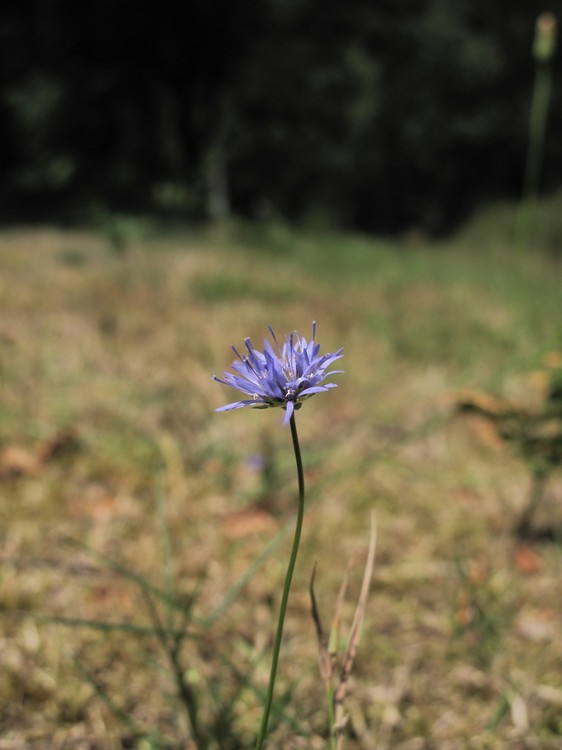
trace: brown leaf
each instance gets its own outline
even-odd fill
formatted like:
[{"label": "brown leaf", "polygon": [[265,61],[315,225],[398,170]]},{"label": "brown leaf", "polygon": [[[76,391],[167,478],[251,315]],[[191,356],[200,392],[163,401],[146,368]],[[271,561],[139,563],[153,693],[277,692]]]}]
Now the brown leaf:
[{"label": "brown leaf", "polygon": [[117,497],[101,484],[93,483],[84,489],[81,495],[71,500],[69,507],[69,511],[72,516],[79,518],[86,518],[97,523],[103,523],[108,521],[118,513],[118,506]]},{"label": "brown leaf", "polygon": [[500,432],[496,423],[483,416],[476,414],[472,414],[469,418],[469,428],[473,435],[484,445],[494,450],[499,451],[505,449],[505,441]]},{"label": "brown leaf", "polygon": [[548,609],[541,609],[519,614],[516,623],[517,632],[521,635],[529,640],[540,642],[541,641],[549,642],[555,637],[557,630],[554,612]]},{"label": "brown leaf", "polygon": [[10,445],[5,447],[0,455],[0,478],[20,476],[33,476],[39,473],[41,469],[41,462],[35,454],[24,448],[14,445]]},{"label": "brown leaf", "polygon": [[527,545],[519,545],[514,552],[514,565],[519,572],[528,575],[532,575],[541,571],[542,565],[541,560],[537,552]]},{"label": "brown leaf", "polygon": [[490,394],[473,389],[464,389],[457,397],[457,409],[460,411],[474,411],[488,415],[499,415],[503,413],[509,405],[504,401]]},{"label": "brown leaf", "polygon": [[229,514],[223,519],[222,526],[225,536],[231,539],[240,539],[250,535],[275,531],[277,528],[277,524],[273,516],[261,507],[254,506],[239,512]]}]

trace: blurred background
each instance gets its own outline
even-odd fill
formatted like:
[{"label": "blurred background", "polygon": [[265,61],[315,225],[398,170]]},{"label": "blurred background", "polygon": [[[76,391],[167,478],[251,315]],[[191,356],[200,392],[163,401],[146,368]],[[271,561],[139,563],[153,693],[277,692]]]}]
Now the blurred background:
[{"label": "blurred background", "polygon": [[[104,0],[94,3],[40,1],[3,3],[0,12],[0,219],[88,221],[107,210],[164,215],[189,220],[239,215],[252,218],[280,218],[316,226],[393,233],[412,228],[431,233],[448,232],[489,200],[520,198],[523,185],[536,61],[532,53],[536,17],[544,9],[523,0],[490,3],[486,0],[388,0],[374,3],[368,0],[240,0],[235,3],[194,1],[159,5]],[[550,193],[562,185],[562,98],[554,95],[551,103],[540,188]],[[561,57],[547,61],[555,83],[561,80]]]},{"label": "blurred background", "polygon": [[562,69],[555,39],[560,0],[545,8],[527,0],[191,0],[159,3],[59,0],[3,0],[0,17],[0,750],[246,750],[254,745],[270,668],[271,643],[294,519],[296,480],[289,435],[280,409],[216,414],[215,409],[238,398],[211,378],[228,368],[246,336],[259,348],[270,323],[280,339],[295,328],[307,338],[315,319],[322,353],[345,347],[337,389],[309,400],[298,416],[307,491],[305,527],[287,617],[269,747],[286,750],[326,750],[331,736],[308,592],[314,564],[319,611],[329,628],[342,581],[349,571],[348,599],[342,609],[342,641],[359,595],[372,509],[376,509],[379,539],[369,607],[345,705],[349,719],[345,750],[561,750],[562,741]]}]

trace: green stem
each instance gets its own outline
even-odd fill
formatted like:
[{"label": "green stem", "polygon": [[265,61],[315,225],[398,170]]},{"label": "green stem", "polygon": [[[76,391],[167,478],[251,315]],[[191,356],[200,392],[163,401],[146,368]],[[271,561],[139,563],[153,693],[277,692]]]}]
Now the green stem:
[{"label": "green stem", "polygon": [[531,106],[529,132],[529,138],[523,195],[516,219],[516,230],[515,235],[516,243],[521,250],[527,250],[530,243],[539,194],[540,176],[542,166],[548,113],[551,91],[551,73],[548,62],[539,62],[537,66]]},{"label": "green stem", "polygon": [[537,65],[536,77],[531,108],[529,142],[529,151],[524,184],[524,194],[527,199],[531,198],[536,199],[539,191],[541,166],[542,168],[547,119],[551,89],[551,70],[545,63]]},{"label": "green stem", "polygon": [[292,548],[286,573],[282,595],[276,633],[273,650],[268,690],[261,724],[256,746],[256,750],[261,750],[266,736],[268,721],[272,703],[278,663],[283,633],[283,628],[291,584],[299,547],[304,515],[304,502],[305,492],[303,467],[295,419],[294,412],[290,420],[291,433],[297,468],[299,491],[299,495],[297,517]]}]

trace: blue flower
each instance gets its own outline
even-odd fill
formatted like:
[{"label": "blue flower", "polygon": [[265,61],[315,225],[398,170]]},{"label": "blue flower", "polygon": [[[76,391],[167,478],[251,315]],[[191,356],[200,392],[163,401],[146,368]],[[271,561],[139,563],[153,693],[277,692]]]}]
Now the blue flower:
[{"label": "blue flower", "polygon": [[320,345],[315,342],[316,323],[313,323],[310,343],[295,332],[287,336],[284,344],[280,347],[272,328],[268,326],[275,348],[265,339],[263,353],[254,349],[249,338],[244,341],[247,352],[241,356],[234,346],[232,348],[237,358],[231,365],[236,374],[225,372],[223,380],[213,375],[215,381],[234,388],[251,397],[218,408],[217,411],[227,411],[245,407],[263,409],[273,407],[280,407],[286,410],[284,423],[288,424],[295,410],[300,408],[303,401],[315,394],[336,387],[336,383],[324,383],[326,377],[343,371],[325,371],[336,360],[342,357],[343,347],[336,352],[319,356]]}]

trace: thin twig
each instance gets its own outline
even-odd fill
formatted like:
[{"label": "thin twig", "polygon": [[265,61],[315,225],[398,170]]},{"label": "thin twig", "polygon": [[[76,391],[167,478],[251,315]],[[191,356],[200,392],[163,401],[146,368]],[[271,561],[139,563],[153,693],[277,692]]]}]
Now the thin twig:
[{"label": "thin twig", "polygon": [[362,583],[360,595],[351,628],[348,645],[342,663],[339,681],[334,694],[335,708],[335,730],[337,738],[337,750],[343,748],[344,733],[346,724],[346,717],[344,711],[344,702],[347,690],[347,684],[359,643],[361,634],[361,629],[365,614],[370,584],[374,566],[376,543],[376,530],[374,512],[371,516],[371,528],[369,550]]},{"label": "thin twig", "polygon": [[332,624],[329,647],[329,653],[332,669],[336,669],[339,647],[339,642],[342,617],[342,612],[348,585],[351,564],[349,563],[344,577],[339,590],[336,602],[335,612]]}]

